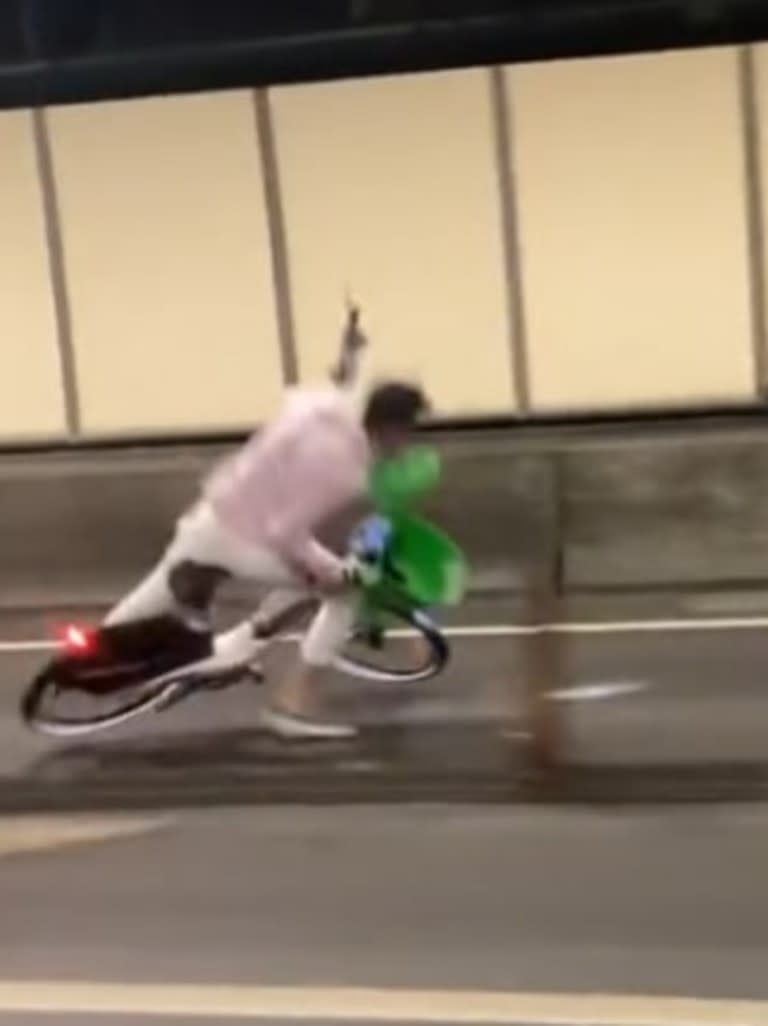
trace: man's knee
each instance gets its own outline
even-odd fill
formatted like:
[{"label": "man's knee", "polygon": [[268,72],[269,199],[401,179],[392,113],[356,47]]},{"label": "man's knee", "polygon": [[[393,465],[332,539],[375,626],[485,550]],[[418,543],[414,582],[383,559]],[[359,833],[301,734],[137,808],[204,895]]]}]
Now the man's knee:
[{"label": "man's knee", "polygon": [[179,605],[199,610],[206,610],[212,601],[218,587],[229,576],[228,572],[218,567],[200,564],[190,560],[184,560],[173,566],[168,575],[169,588],[174,599]]}]

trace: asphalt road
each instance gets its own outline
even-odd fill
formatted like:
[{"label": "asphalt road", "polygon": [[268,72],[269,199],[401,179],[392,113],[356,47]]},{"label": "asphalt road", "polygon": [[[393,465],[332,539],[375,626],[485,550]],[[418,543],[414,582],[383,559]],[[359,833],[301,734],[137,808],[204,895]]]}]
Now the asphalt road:
[{"label": "asphalt road", "polygon": [[[564,642],[564,671],[559,695],[569,728],[569,754],[573,759],[605,764],[633,762],[643,765],[672,761],[729,760],[762,760],[768,751],[768,628],[756,630],[641,632],[572,636]],[[329,697],[329,710],[367,725],[395,724],[411,732],[404,742],[408,758],[418,758],[419,730],[472,725],[485,730],[513,722],[522,710],[522,641],[518,638],[461,637],[454,640],[454,659],[447,673],[438,680],[413,687],[369,686],[340,680]],[[217,753],[231,733],[258,727],[259,689],[243,686],[225,692],[201,695],[163,715],[144,718],[76,745],[79,759],[87,761],[88,749],[140,754],[142,744],[152,741],[178,753],[177,765],[183,765],[185,747],[189,747],[195,760],[205,759],[206,742],[210,741],[211,765],[215,768]],[[38,737],[21,728],[17,713],[18,695],[42,658],[36,654],[0,655],[0,775],[26,775],[71,749],[72,744]],[[505,625],[513,614],[508,603],[474,604],[461,612],[463,624],[471,626]],[[41,624],[22,619],[5,631],[5,638],[40,636]],[[280,672],[289,654],[285,646],[271,661],[272,674]],[[453,753],[453,763],[461,763],[460,753]]]},{"label": "asphalt road", "polygon": [[[22,728],[17,715],[18,697],[42,658],[34,654],[0,654],[0,801],[4,807],[72,807],[213,804],[222,801],[326,799],[369,800],[391,786],[389,798],[472,800],[490,795],[508,799],[518,794],[526,742],[523,714],[524,642],[518,637],[472,636],[471,629],[520,622],[520,610],[510,599],[469,603],[453,617],[471,633],[454,639],[454,661],[442,678],[414,687],[371,686],[339,679],[328,696],[328,711],[363,724],[361,741],[348,746],[284,746],[259,731],[258,712],[264,690],[245,685],[223,692],[202,694],[160,716],[150,715],[117,729],[73,741],[45,739]],[[564,755],[571,765],[589,767],[585,784],[572,771],[566,781],[571,793],[557,792],[554,798],[660,799],[766,797],[768,785],[768,629],[640,631],[631,626],[654,616],[752,615],[760,610],[716,609],[707,597],[693,599],[688,608],[675,608],[668,599],[647,598],[629,605],[604,599],[569,610],[569,619],[629,622],[626,632],[570,635],[563,642],[563,673],[556,702],[566,727]],[[17,616],[0,622],[5,640],[46,636],[46,617]],[[270,674],[279,673],[292,651],[285,645],[272,656]]]},{"label": "asphalt road", "polygon": [[[148,1026],[184,1021],[223,1023],[225,1006],[267,1021],[425,1022],[424,991],[439,1022],[475,1022],[644,1023],[648,1026],[715,1021],[753,1026],[768,1021],[768,1004],[740,1019],[730,1002],[768,1000],[768,900],[765,887],[768,815],[764,809],[670,809],[646,813],[416,807],[344,810],[241,810],[181,813],[146,822],[141,830],[99,842],[97,836],[35,853],[7,852],[0,865],[0,1023],[4,1026],[65,1026],[84,1021],[90,1003],[94,1023],[117,1026],[129,1021]],[[675,1009],[677,998],[707,999],[699,1020]],[[477,994],[500,994],[497,1006],[508,1011],[493,1021]],[[629,1017],[635,1000],[643,1001],[643,1019]],[[48,1002],[49,1015],[30,1011]]]}]

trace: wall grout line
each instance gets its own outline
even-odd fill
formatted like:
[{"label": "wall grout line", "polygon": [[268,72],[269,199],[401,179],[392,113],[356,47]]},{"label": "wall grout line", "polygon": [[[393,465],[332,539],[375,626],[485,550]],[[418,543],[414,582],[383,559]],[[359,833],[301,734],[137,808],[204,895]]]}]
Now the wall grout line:
[{"label": "wall grout line", "polygon": [[519,413],[528,413],[531,407],[530,374],[527,340],[527,327],[525,318],[520,235],[514,163],[514,146],[512,120],[512,109],[509,99],[504,67],[494,66],[489,69],[489,84],[502,238],[510,353],[514,396]]},{"label": "wall grout line", "polygon": [[768,343],[766,317],[766,307],[764,205],[760,145],[760,114],[757,96],[754,52],[752,46],[741,46],[738,52],[739,110],[743,142],[745,207],[748,250],[748,282],[751,309],[753,361],[756,394],[763,397],[768,389]]},{"label": "wall grout line", "polygon": [[66,272],[58,193],[47,119],[44,108],[34,108],[31,112],[34,145],[45,228],[49,271],[57,332],[57,343],[67,431],[72,437],[80,434],[82,425],[72,324],[71,309]]},{"label": "wall grout line", "polygon": [[278,338],[284,385],[292,385],[298,382],[299,372],[286,226],[273,121],[269,93],[264,89],[255,89],[253,95],[256,133],[261,162],[264,199],[269,236]]}]

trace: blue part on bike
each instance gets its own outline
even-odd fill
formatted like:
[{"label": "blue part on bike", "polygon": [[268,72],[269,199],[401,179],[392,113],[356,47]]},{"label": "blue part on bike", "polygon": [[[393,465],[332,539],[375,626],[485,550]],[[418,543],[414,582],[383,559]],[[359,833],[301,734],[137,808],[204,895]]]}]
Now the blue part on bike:
[{"label": "blue part on bike", "polygon": [[362,521],[353,534],[351,541],[351,550],[354,555],[365,560],[377,560],[383,556],[392,539],[393,527],[389,519],[378,514],[373,514]]}]

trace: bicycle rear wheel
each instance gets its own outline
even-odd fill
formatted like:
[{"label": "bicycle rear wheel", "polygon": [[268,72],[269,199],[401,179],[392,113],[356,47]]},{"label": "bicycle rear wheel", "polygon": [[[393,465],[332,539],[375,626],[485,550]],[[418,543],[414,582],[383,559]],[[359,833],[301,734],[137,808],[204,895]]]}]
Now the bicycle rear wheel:
[{"label": "bicycle rear wheel", "polygon": [[[76,736],[116,726],[161,705],[190,676],[187,668],[210,653],[210,643],[207,637],[196,635],[171,618],[159,618],[102,628],[88,635],[88,642],[79,651],[58,656],[49,662],[35,678],[22,696],[21,713],[24,722],[40,732],[56,736]],[[75,712],[67,711],[67,704],[75,702]]]},{"label": "bicycle rear wheel", "polygon": [[[162,704],[167,697],[183,680],[182,676],[166,676],[137,685],[133,685],[98,696],[85,693],[62,683],[60,661],[54,661],[35,678],[22,697],[21,714],[24,722],[39,732],[53,736],[64,737],[78,736],[117,726],[149,711]],[[67,711],[64,703],[74,695],[82,701],[83,711]]]},{"label": "bicycle rear wheel", "polygon": [[382,610],[393,626],[381,634],[364,626],[354,631],[345,648],[334,663],[339,671],[359,679],[388,683],[415,683],[433,678],[444,670],[450,658],[450,646],[439,628],[425,612],[391,607]]}]

